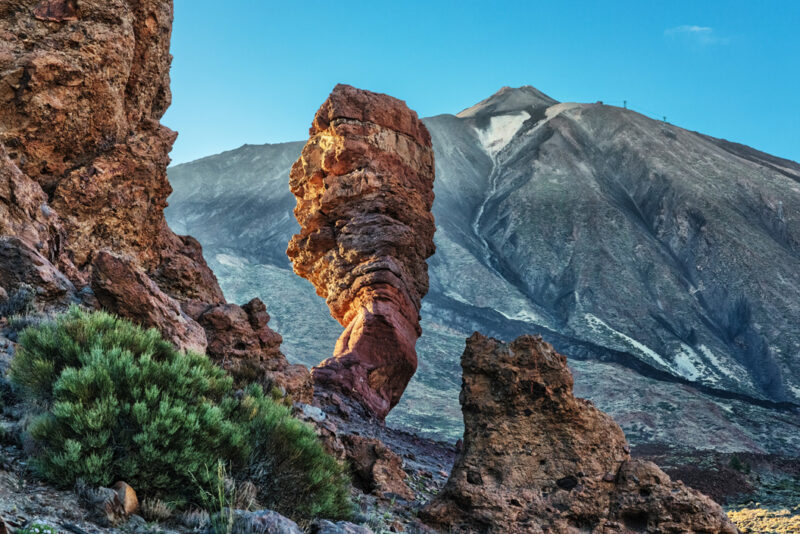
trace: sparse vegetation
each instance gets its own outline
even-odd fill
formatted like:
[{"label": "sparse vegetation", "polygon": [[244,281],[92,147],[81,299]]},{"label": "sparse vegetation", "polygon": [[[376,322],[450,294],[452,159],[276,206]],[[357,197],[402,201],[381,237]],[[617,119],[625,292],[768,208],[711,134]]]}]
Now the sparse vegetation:
[{"label": "sparse vegetation", "polygon": [[759,507],[753,508],[744,508],[737,510],[732,510],[727,513],[729,517],[744,534],[794,534],[800,532],[800,504],[792,509],[786,509],[772,510]]},{"label": "sparse vegetation", "polygon": [[140,506],[139,512],[145,520],[158,522],[168,520],[173,514],[173,507],[158,498],[144,498]]},{"label": "sparse vegetation", "polygon": [[233,505],[236,499],[235,482],[228,477],[227,469],[222,461],[218,461],[215,471],[205,478],[213,480],[212,486],[208,487],[198,484],[201,499],[204,509],[208,511],[210,518],[208,529],[211,534],[231,534],[235,518]]},{"label": "sparse vegetation", "polygon": [[26,527],[16,530],[17,534],[57,534],[58,532],[55,528],[49,525],[42,523],[34,523]]},{"label": "sparse vegetation", "polygon": [[733,454],[730,459],[729,463],[729,467],[738,471],[745,474],[749,474],[751,470],[750,464],[740,459],[738,455]]},{"label": "sparse vegetation", "polygon": [[21,284],[16,290],[9,294],[7,298],[0,303],[0,317],[8,317],[20,315],[23,316],[33,313],[35,310],[34,306],[35,292],[32,286],[25,284]]},{"label": "sparse vegetation", "polygon": [[154,330],[146,330],[104,312],[88,313],[73,307],[67,314],[23,331],[10,376],[23,396],[38,414],[28,429],[38,448],[32,465],[44,478],[61,487],[72,486],[78,478],[95,485],[109,485],[116,480],[126,480],[143,496],[181,504],[196,503],[206,495],[201,488],[220,488],[219,462],[230,465],[232,476],[256,483],[259,502],[296,519],[316,517],[341,518],[350,515],[349,483],[341,465],[324,451],[313,430],[291,416],[289,409],[266,396],[260,386],[252,385],[239,398],[233,395],[232,380],[203,354],[178,352]]}]

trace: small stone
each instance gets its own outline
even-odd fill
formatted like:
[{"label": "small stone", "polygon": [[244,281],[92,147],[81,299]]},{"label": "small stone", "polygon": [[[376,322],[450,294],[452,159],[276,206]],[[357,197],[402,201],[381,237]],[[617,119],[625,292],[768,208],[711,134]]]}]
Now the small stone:
[{"label": "small stone", "polygon": [[609,472],[604,475],[603,480],[603,481],[608,482],[614,482],[616,478],[615,474],[611,472]]},{"label": "small stone", "polygon": [[132,487],[123,481],[117,481],[112,488],[116,491],[123,508],[126,515],[131,515],[138,511],[139,503],[136,493]]},{"label": "small stone", "polygon": [[344,521],[334,522],[327,520],[315,520],[309,527],[308,534],[373,534],[373,531],[369,528]]},{"label": "small stone", "polygon": [[252,534],[302,534],[302,532],[295,522],[273,511],[267,510],[252,512],[240,510],[235,510],[233,523],[231,533]]},{"label": "small stone", "polygon": [[321,422],[326,419],[326,415],[320,408],[304,403],[295,403],[295,407],[299,409],[303,417],[310,419],[316,422]]}]

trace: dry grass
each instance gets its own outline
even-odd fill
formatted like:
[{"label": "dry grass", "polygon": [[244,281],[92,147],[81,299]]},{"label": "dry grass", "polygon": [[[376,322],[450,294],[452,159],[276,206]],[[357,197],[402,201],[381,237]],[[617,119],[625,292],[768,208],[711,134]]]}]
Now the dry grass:
[{"label": "dry grass", "polygon": [[795,534],[800,532],[800,505],[790,509],[784,509],[772,510],[761,508],[744,508],[737,510],[728,511],[728,516],[737,526],[743,533],[748,534],[752,533],[767,534]]}]

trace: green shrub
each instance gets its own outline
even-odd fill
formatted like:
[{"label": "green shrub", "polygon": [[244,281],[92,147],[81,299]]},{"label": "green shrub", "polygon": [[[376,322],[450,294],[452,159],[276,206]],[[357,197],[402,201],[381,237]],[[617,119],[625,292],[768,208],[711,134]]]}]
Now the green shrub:
[{"label": "green shrub", "polygon": [[74,308],[54,322],[25,330],[21,335],[19,353],[12,363],[12,380],[21,387],[23,394],[45,403],[46,411],[32,422],[29,431],[39,448],[33,465],[45,478],[61,486],[70,486],[79,478],[92,485],[107,485],[121,479],[144,491],[176,498],[192,497],[192,477],[202,477],[206,467],[221,457],[242,461],[248,451],[244,428],[230,420],[238,402],[230,396],[231,380],[205,356],[194,353],[180,353],[162,339],[155,330],[145,331],[129,322],[105,313],[89,314]]},{"label": "green shrub", "polygon": [[751,469],[750,464],[740,459],[737,454],[733,454],[729,462],[728,466],[744,474],[749,474]]},{"label": "green shrub", "polygon": [[284,512],[300,519],[319,516],[337,518],[349,514],[348,484],[341,465],[324,452],[312,429],[290,416],[289,410],[266,397],[258,386],[251,386],[239,400],[232,393],[232,380],[204,355],[178,352],[154,330],[144,330],[129,322],[103,312],[89,313],[73,308],[53,321],[24,330],[21,335],[17,355],[12,363],[11,378],[31,405],[42,408],[28,429],[37,446],[33,465],[43,477],[60,486],[70,486],[80,479],[94,485],[108,485],[120,479],[129,483],[144,497],[163,498],[175,502],[197,502],[202,494],[199,487],[214,488],[218,461],[231,465],[236,476],[261,475],[259,493],[264,503],[286,504]]},{"label": "green shrub", "polygon": [[269,399],[259,387],[251,386],[242,401],[240,411],[247,419],[246,423],[252,443],[246,478],[254,482],[259,491],[257,500],[260,505],[296,519],[325,516],[329,518],[342,519],[348,518],[352,511],[349,489],[349,480],[342,465],[325,452],[313,429],[304,423],[292,417],[289,408]]}]

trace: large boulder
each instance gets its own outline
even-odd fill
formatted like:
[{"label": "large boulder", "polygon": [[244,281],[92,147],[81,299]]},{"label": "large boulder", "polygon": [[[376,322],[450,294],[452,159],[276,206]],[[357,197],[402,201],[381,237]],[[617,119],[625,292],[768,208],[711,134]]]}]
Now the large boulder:
[{"label": "large boulder", "polygon": [[205,352],[207,344],[205,331],[198,323],[184,313],[177,301],[167,295],[128,257],[121,256],[105,251],[101,251],[96,254],[93,265],[93,275],[91,285],[97,300],[106,309],[145,327],[151,327],[160,329],[165,338],[180,349]]},{"label": "large boulder", "polygon": [[671,479],[654,464],[631,459],[625,437],[618,424],[588,401],[573,397],[573,380],[565,358],[539,337],[525,335],[508,344],[474,333],[462,355],[463,383],[460,399],[465,423],[463,445],[444,489],[422,512],[427,522],[458,532],[492,532],[517,533],[556,532],[588,532],[737,533],[719,505],[705,496]]},{"label": "large boulder", "polygon": [[281,336],[268,327],[269,315],[263,302],[257,297],[242,306],[230,304],[209,307],[195,317],[207,332],[208,340],[207,353],[229,371],[238,382],[243,383],[259,382],[267,386],[283,388],[285,392],[291,395],[294,401],[311,403],[313,395],[313,386],[308,368],[301,365],[290,365],[280,350]]},{"label": "large boulder", "polygon": [[410,501],[414,499],[414,494],[406,482],[407,475],[403,469],[403,460],[379,440],[351,434],[346,434],[341,436],[345,457],[350,464],[354,484],[364,492],[387,498],[399,498]]},{"label": "large boulder", "polygon": [[428,291],[427,258],[433,254],[434,219],[431,210],[433,199],[434,161],[430,135],[415,113],[399,99],[338,84],[314,117],[309,139],[290,174],[290,187],[298,202],[294,212],[302,230],[292,238],[287,251],[296,273],[311,281],[329,306],[331,313],[345,328],[331,357],[313,369],[314,382],[342,390],[358,399],[373,413],[382,419],[396,405],[417,367],[415,344],[420,334],[419,313],[422,298]]}]

